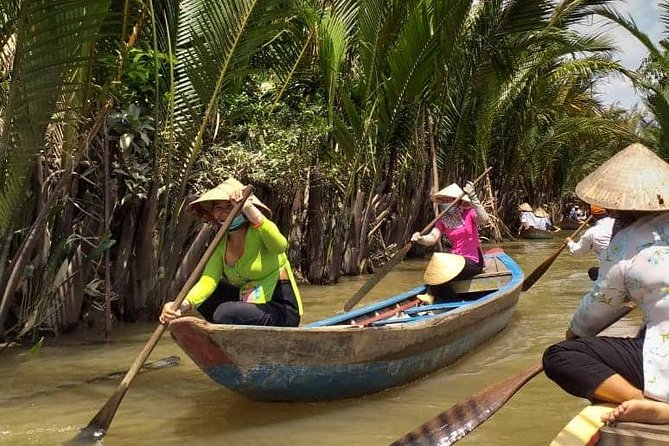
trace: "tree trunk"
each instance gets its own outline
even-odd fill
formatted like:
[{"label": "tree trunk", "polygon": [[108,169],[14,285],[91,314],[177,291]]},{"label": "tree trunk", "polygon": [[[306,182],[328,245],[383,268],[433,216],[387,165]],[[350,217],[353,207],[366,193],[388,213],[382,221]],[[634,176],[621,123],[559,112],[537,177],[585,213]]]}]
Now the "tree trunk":
[{"label": "tree trunk", "polygon": [[311,283],[320,284],[324,282],[324,271],[326,244],[325,241],[325,221],[323,197],[323,181],[322,176],[316,168],[312,168],[310,175],[310,183],[307,216],[307,226],[305,239],[305,243],[307,247],[305,271],[307,280]]},{"label": "tree trunk", "polygon": [[216,231],[216,227],[206,224],[201,226],[195,238],[184,255],[180,255],[176,256],[178,260],[182,260],[178,264],[178,268],[171,283],[167,296],[163,296],[163,302],[167,300],[172,300],[179,292],[185,284],[191,272],[197,264],[206,250],[208,242],[212,239]]},{"label": "tree trunk", "polygon": [[134,239],[135,241],[137,212],[138,206],[134,200],[127,200],[123,206],[115,212],[115,219],[120,225],[115,236],[118,241],[114,248],[115,253],[112,278],[113,277],[114,291],[123,298],[119,303],[121,311],[124,315],[126,306],[133,303],[124,297],[130,294],[130,273],[132,262]]},{"label": "tree trunk", "polygon": [[359,260],[362,228],[363,211],[365,202],[365,193],[358,189],[350,218],[350,229],[346,244],[346,248],[343,255],[343,262],[342,269],[345,275],[358,275],[361,273]]},{"label": "tree trunk", "polygon": [[290,262],[296,275],[301,278],[302,275],[299,266],[302,260],[302,245],[303,235],[302,226],[304,219],[304,206],[305,188],[301,186],[296,189],[293,199],[290,211],[290,218],[288,236],[289,245],[287,254]]},{"label": "tree trunk", "polygon": [[[155,284],[156,268],[156,259],[154,255],[155,250],[154,241],[154,230],[158,215],[158,186],[156,182],[152,182],[149,191],[147,199],[144,203],[138,220],[137,231],[134,246],[134,259],[133,263],[136,294],[135,292],[132,297],[133,303],[135,309],[145,308],[149,291]],[[130,316],[137,318],[136,312]]]},{"label": "tree trunk", "polygon": [[[160,304],[174,296],[174,282],[178,273],[177,269],[179,268],[183,257],[183,253],[187,250],[186,245],[188,241],[192,236],[194,219],[189,213],[182,210],[182,211],[175,215],[178,220],[173,231],[168,231],[168,233],[173,235],[162,243],[163,251],[161,254],[161,265],[162,271],[160,285],[154,288],[155,297],[154,300]],[[209,226],[207,224],[200,228],[200,232]]]}]

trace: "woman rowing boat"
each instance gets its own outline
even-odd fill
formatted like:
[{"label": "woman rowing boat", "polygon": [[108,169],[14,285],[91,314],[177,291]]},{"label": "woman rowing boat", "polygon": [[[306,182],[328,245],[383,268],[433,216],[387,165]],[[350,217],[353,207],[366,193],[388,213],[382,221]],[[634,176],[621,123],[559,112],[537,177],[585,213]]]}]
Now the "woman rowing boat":
[{"label": "woman rowing boat", "polygon": [[[633,144],[616,155],[583,180],[575,189],[579,197],[590,204],[617,211],[612,238],[602,262],[599,277],[575,313],[566,334],[566,340],[548,348],[544,354],[543,363],[546,375],[568,392],[595,402],[606,402],[618,404],[617,408],[602,418],[608,421],[631,421],[660,424],[669,423],[669,274],[669,165],[651,151],[640,144]],[[630,299],[643,311],[645,328],[636,338],[595,337],[596,333],[614,320],[614,316]]]}]

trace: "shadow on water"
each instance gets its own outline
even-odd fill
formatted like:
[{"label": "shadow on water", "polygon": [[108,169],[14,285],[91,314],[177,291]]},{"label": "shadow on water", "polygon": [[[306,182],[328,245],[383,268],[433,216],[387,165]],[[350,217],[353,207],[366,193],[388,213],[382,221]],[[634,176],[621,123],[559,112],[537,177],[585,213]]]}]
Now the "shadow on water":
[{"label": "shadow on water", "polygon": [[[355,399],[327,402],[297,403],[261,402],[250,400],[240,395],[230,394],[224,389],[198,396],[197,401],[175,417],[175,434],[188,436],[195,430],[200,439],[220,439],[221,435],[239,433],[252,429],[261,429],[285,423],[298,421],[308,423],[310,418],[316,418],[327,417],[333,413],[357,407],[365,403],[360,399]],[[214,422],[209,418],[201,415],[215,413],[218,421]],[[225,403],[221,405],[221,393],[226,393]]]},{"label": "shadow on water", "polygon": [[[63,383],[51,388],[42,389],[26,394],[14,395],[0,400],[0,405],[4,406],[13,402],[29,400],[48,395],[55,392],[63,391],[86,384],[90,384],[108,380],[118,381],[124,377],[128,370],[120,370],[80,381]],[[151,361],[144,364],[137,374],[139,374],[154,370],[178,366],[181,360],[179,356],[171,355],[156,361]]]}]

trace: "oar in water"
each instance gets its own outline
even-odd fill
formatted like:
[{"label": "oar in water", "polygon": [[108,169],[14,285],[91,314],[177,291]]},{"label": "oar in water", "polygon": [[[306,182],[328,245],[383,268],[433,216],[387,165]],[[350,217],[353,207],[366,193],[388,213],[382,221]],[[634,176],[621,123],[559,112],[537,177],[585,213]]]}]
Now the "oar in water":
[{"label": "oar in water", "polygon": [[[450,446],[465,436],[489,418],[499,409],[525,384],[544,370],[542,364],[538,363],[499,383],[492,385],[477,393],[464,399],[394,442],[389,446],[427,446],[431,445]],[[635,308],[632,303],[622,308],[613,321],[602,330],[607,328]]]},{"label": "oar in water", "polygon": [[[413,242],[409,241],[387,262],[369,278],[365,284],[357,290],[355,294],[344,304],[344,311],[349,311],[365,296],[375,287],[377,283],[395,267],[405,256],[412,247]],[[463,193],[452,202],[443,210],[420,232],[421,236],[428,234],[439,219],[462,199],[466,193]],[[473,181],[474,186],[488,174],[492,167],[488,167],[482,174]]]},{"label": "oar in water", "polygon": [[[565,239],[557,251],[531,272],[525,279],[521,287],[522,291],[527,291],[546,272],[555,260],[568,244]],[[592,218],[591,214],[568,238],[575,238],[581,230],[589,223]]]},{"label": "oar in water", "polygon": [[[81,430],[76,440],[80,443],[86,441],[92,442],[101,438],[105,435],[120,404],[132,381],[150,354],[165,330],[167,326],[160,323],[128,371],[116,390],[85,428]],[[241,200],[235,205],[223,223],[202,257],[190,275],[173,303],[173,309],[178,309],[189,291],[198,279],[206,263],[227,231],[232,221],[240,212],[244,203],[251,194],[253,189],[248,185],[244,190]]]}]

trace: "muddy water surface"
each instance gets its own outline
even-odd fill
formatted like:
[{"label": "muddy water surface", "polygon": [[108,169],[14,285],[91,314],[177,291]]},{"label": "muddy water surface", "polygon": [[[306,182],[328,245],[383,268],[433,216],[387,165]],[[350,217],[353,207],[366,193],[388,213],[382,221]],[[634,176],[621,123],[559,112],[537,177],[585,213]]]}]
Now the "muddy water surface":
[{"label": "muddy water surface", "polygon": [[[590,284],[585,270],[597,263],[594,255],[576,259],[564,252],[544,276],[527,292],[522,294],[513,320],[503,332],[453,365],[407,385],[357,399],[318,403],[263,403],[252,401],[219,387],[199,370],[167,335],[162,338],[149,360],[178,354],[182,362],[176,367],[142,373],[135,378],[114,419],[103,445],[252,445],[256,446],[299,445],[339,446],[348,445],[386,445],[452,404],[537,362],[546,346],[561,339],[573,310]],[[62,345],[45,347],[35,355],[26,355],[25,351],[9,350],[0,355],[0,445],[45,445],[60,444],[74,437],[81,427],[85,426],[115,390],[119,380],[94,378],[129,367],[156,326],[147,324],[117,328],[110,343],[83,344],[75,338],[63,339]],[[499,412],[458,444],[496,446],[526,446],[547,445],[557,432],[586,402],[565,394],[541,374],[522,388]],[[339,285],[327,287],[302,286],[306,323],[334,314],[367,278],[345,278]],[[395,268],[365,299],[363,303],[408,289],[421,281],[426,259],[406,261]],[[502,246],[528,274],[559,247],[560,240],[506,243]],[[639,322],[634,316],[621,324],[628,327]]]}]

